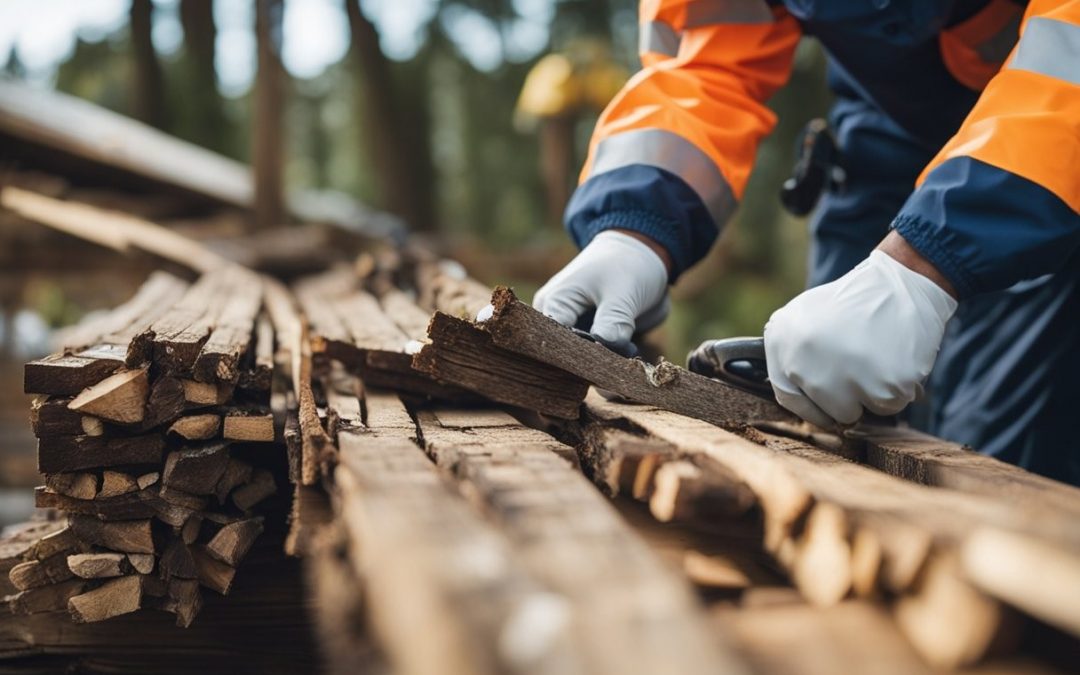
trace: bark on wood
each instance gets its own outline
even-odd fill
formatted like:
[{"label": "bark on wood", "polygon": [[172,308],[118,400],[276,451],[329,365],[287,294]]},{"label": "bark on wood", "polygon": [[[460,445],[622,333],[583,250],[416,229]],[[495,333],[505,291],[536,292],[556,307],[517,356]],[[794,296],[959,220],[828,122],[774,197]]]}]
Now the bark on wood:
[{"label": "bark on wood", "polygon": [[[87,421],[87,417],[68,408],[68,404],[72,399],[65,397],[55,397],[37,396],[32,403],[30,416],[33,432],[36,437],[68,436],[83,435],[100,435],[101,424],[95,425]],[[87,427],[99,433],[89,434]]]},{"label": "bark on wood", "polygon": [[215,488],[215,493],[219,504],[224,504],[232,491],[236,488],[251,481],[252,473],[252,469],[251,465],[243,461],[230,457],[227,463],[225,470],[222,474]]},{"label": "bark on wood", "polygon": [[260,314],[256,322],[255,340],[251,363],[241,371],[238,387],[251,391],[267,392],[271,391],[274,354],[274,335],[273,326],[266,314]]},{"label": "bark on wood", "polygon": [[263,518],[252,518],[227,525],[220,530],[207,544],[206,553],[235,568],[247,554],[255,540],[263,531]]},{"label": "bark on wood", "polygon": [[183,579],[195,579],[198,575],[197,568],[192,549],[178,536],[169,541],[159,561],[159,570],[163,579],[170,580],[174,578]]},{"label": "bark on wood", "polygon": [[166,459],[162,477],[163,486],[197,495],[215,494],[217,484],[225,470],[229,460],[228,443],[210,443],[204,445],[177,450],[170,452]]},{"label": "bark on wood", "polygon": [[222,424],[221,415],[209,413],[205,414],[189,415],[176,420],[169,428],[169,432],[187,440],[209,440],[215,438],[220,432]]},{"label": "bark on wood", "polygon": [[73,531],[80,540],[89,544],[102,547],[114,551],[128,553],[155,553],[155,547],[151,529],[151,520],[138,520],[109,522],[103,521],[91,516],[75,515],[71,521]]},{"label": "bark on wood", "polygon": [[78,623],[85,623],[101,621],[135,611],[141,607],[142,599],[143,580],[141,576],[131,575],[108,581],[98,588],[73,597],[68,601],[68,608],[74,621]]},{"label": "bark on wood", "polygon": [[83,436],[43,438],[38,441],[38,470],[47,474],[115,466],[160,464],[165,441],[160,434],[149,434],[142,436],[127,437]]},{"label": "bark on wood", "polygon": [[150,518],[160,514],[160,507],[154,503],[153,498],[142,491],[123,495],[110,499],[77,499],[51,492],[46,488],[40,487],[35,489],[35,506],[39,508],[48,508],[61,510],[69,514],[87,515],[112,520],[134,520]]},{"label": "bark on wood", "polygon": [[104,379],[124,365],[122,358],[98,358],[92,355],[79,354],[77,355],[56,354],[27,363],[24,369],[24,393],[43,394],[62,396],[74,396]]},{"label": "bark on wood", "polygon": [[437,312],[432,318],[427,332],[431,339],[412,360],[412,366],[436,379],[452,382],[498,402],[513,405],[544,414],[567,419],[576,419],[588,388],[585,381],[562,370],[495,346],[489,335],[466,321]]},{"label": "bark on wood", "polygon": [[509,289],[499,287],[491,298],[496,311],[491,319],[478,325],[491,335],[495,345],[562,369],[595,385],[637,402],[652,405],[728,428],[740,428],[755,421],[792,419],[792,415],[774,403],[662,361],[655,366],[636,359],[626,359],[599,344],[581,338],[568,329],[517,300]]}]

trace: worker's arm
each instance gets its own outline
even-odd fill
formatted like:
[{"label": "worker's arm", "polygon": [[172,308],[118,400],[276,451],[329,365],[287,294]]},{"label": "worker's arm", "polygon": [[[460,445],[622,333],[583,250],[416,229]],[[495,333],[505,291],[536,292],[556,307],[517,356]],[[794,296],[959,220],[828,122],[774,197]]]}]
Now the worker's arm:
[{"label": "worker's arm", "polygon": [[[800,31],[796,21],[781,8],[772,8],[766,0],[641,0],[640,50],[643,67],[606,108],[596,128],[580,184],[568,206],[565,223],[576,244],[586,250],[599,233],[611,230],[633,233],[667,263],[659,294],[652,278],[645,289],[634,289],[630,283],[618,299],[608,290],[584,287],[567,274],[552,280],[534,302],[538,308],[569,324],[588,309],[595,306],[601,335],[609,326],[604,305],[610,300],[621,300],[618,339],[629,339],[635,318],[662,302],[667,284],[705,255],[743,194],[759,141],[772,130],[776,118],[763,102],[787,80]],[[607,274],[640,275],[649,270],[614,266]],[[592,254],[590,265],[618,259],[615,253]]]},{"label": "worker's arm", "polygon": [[1080,0],[1058,1],[1034,0],[1029,6],[1018,44],[1004,68],[992,79],[963,125],[922,173],[917,188],[892,224],[896,232],[933,265],[951,283],[961,298],[1010,286],[1019,281],[1058,271],[1080,247]]},{"label": "worker's arm", "polygon": [[1033,0],[1026,14],[1019,43],[1001,71],[991,81],[959,131],[924,171],[917,188],[894,221],[894,230],[871,257],[841,279],[803,293],[771,317],[765,335],[769,374],[778,400],[792,411],[818,424],[855,422],[865,409],[880,414],[896,414],[916,397],[935,360],[946,325],[956,308],[956,299],[1011,286],[1015,282],[1059,271],[1080,247],[1080,0],[1054,1]]}]

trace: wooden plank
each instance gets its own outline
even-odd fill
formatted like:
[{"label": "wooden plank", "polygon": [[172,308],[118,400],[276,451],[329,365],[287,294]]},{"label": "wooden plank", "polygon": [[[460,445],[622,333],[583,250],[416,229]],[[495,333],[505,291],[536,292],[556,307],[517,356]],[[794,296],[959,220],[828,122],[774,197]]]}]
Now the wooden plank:
[{"label": "wooden plank", "polygon": [[205,274],[196,281],[178,302],[148,328],[136,336],[130,344],[126,358],[129,367],[152,359],[155,365],[165,373],[188,378],[192,373],[197,359],[215,327],[223,308],[229,301],[230,296],[252,278],[251,273],[236,266],[220,267]]},{"label": "wooden plank", "polygon": [[103,428],[99,420],[90,416],[84,415],[68,408],[71,398],[67,397],[58,397],[36,396],[31,405],[30,419],[34,435],[38,437],[89,435],[94,436],[102,434]]},{"label": "wooden plank", "polygon": [[141,251],[199,272],[207,272],[228,265],[225,259],[192,240],[149,221],[121,212],[111,211],[72,201],[63,201],[11,186],[0,189],[0,205],[24,218],[123,253]]},{"label": "wooden plank", "polygon": [[274,354],[275,347],[273,326],[266,314],[262,312],[255,323],[255,339],[251,363],[241,372],[237,387],[252,391],[267,392],[271,391]]},{"label": "wooden plank", "polygon": [[143,330],[181,298],[189,286],[186,282],[166,272],[154,271],[131,299],[101,316],[61,331],[58,341],[65,353],[77,352],[101,344],[126,346],[134,336]]},{"label": "wooden plank", "polygon": [[599,344],[581,338],[568,329],[517,300],[510,289],[499,287],[491,297],[494,313],[491,319],[477,325],[491,335],[495,345],[565,370],[596,386],[637,402],[653,405],[727,428],[740,428],[759,420],[790,420],[794,417],[774,403],[688,371],[666,361],[653,365],[637,359],[626,359]]},{"label": "wooden plank", "polygon": [[85,436],[43,438],[38,440],[38,470],[43,473],[57,473],[116,466],[161,464],[165,444],[161,434],[149,434],[140,436],[126,437]]},{"label": "wooden plank", "polygon": [[391,287],[380,294],[379,301],[384,313],[392,319],[402,333],[412,341],[423,342],[427,334],[427,328],[431,318],[431,313],[421,309],[414,299],[399,289]]},{"label": "wooden plank", "polygon": [[333,460],[333,446],[318,417],[312,387],[312,353],[307,324],[298,312],[289,293],[278,281],[265,280],[265,302],[280,344],[287,355],[293,389],[296,397],[302,449],[300,479],[304,485],[315,484],[324,465]]},{"label": "wooden plank", "polygon": [[[455,491],[440,479],[438,471],[415,444],[388,431],[369,433],[343,433],[340,438],[341,461],[334,474],[340,519],[350,535],[349,553],[353,568],[363,582],[374,628],[396,673],[588,673],[587,667],[569,647],[571,637],[567,611],[562,602],[525,573],[514,558],[505,540],[476,515]],[[541,620],[542,630],[533,628]]]},{"label": "wooden plank", "polygon": [[193,373],[196,380],[206,382],[223,382],[236,383],[240,375],[240,363],[252,340],[256,319],[262,303],[262,285],[258,275],[238,271],[228,289],[228,295],[215,322],[211,333],[194,362]]},{"label": "wooden plank", "polygon": [[111,358],[97,358],[92,355],[75,355],[56,354],[27,363],[24,369],[24,393],[45,394],[60,396],[74,396],[104,379],[124,365],[123,357],[118,356]]},{"label": "wooden plank", "polygon": [[1030,508],[1045,508],[1073,518],[1080,518],[1080,488],[1034,474],[1018,467],[973,451],[969,448],[910,429],[862,425],[846,434],[864,444],[865,463],[893,475],[927,485],[953,489],[1011,502],[1019,502]]},{"label": "wooden plank", "polygon": [[581,404],[589,385],[583,380],[563,370],[495,346],[489,334],[473,326],[471,322],[437,312],[432,318],[427,332],[431,340],[412,359],[412,367],[437,379],[450,382],[480,394],[492,400],[560,418],[577,419]]},{"label": "wooden plank", "polygon": [[[597,397],[589,400],[589,412],[598,418],[632,425],[676,446],[683,455],[709,458],[726,467],[755,493],[764,513],[765,546],[789,572],[805,596],[825,606],[839,601],[854,583],[852,540],[863,530],[880,546],[881,562],[873,585],[900,594],[913,594],[905,615],[920,617],[938,610],[953,598],[970,599],[971,612],[949,612],[951,630],[926,633],[920,620],[905,621],[903,627],[923,656],[937,665],[953,667],[975,660],[988,648],[1002,617],[995,603],[975,592],[947,558],[980,525],[990,524],[1042,538],[1049,545],[1073,555],[1079,550],[1076,526],[1063,522],[1049,522],[1014,505],[944,489],[923,487],[853,463],[798,441],[760,434],[761,446],[702,422],[654,408],[610,403]],[[929,583],[920,572],[929,564],[940,570]]]},{"label": "wooden plank", "polygon": [[129,370],[121,370],[79,393],[67,406],[72,410],[120,424],[138,424],[144,420],[150,389],[148,367]]},{"label": "wooden plank", "polygon": [[524,427],[504,412],[488,411],[484,420],[475,415],[462,426],[445,426],[446,418],[421,411],[418,420],[428,452],[468,488],[464,491],[500,526],[500,531],[518,547],[525,568],[567,600],[575,642],[591,672],[739,672],[747,670],[740,657],[720,637],[710,633],[688,586],[652,554],[645,542],[635,535],[601,494],[552,448],[562,445],[547,435]]}]

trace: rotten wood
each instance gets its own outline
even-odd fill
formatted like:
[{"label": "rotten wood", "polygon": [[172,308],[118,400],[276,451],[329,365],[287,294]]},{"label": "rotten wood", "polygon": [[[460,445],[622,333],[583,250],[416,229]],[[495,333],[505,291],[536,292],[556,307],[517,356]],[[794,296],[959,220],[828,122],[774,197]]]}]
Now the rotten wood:
[{"label": "rotten wood", "polygon": [[509,289],[500,286],[490,298],[495,310],[492,318],[477,325],[491,335],[494,345],[566,371],[596,386],[637,402],[651,405],[730,429],[738,429],[760,420],[790,420],[794,417],[776,404],[722,383],[690,372],[666,361],[653,365],[637,359],[627,359],[599,344],[579,337],[570,330],[519,301]]}]

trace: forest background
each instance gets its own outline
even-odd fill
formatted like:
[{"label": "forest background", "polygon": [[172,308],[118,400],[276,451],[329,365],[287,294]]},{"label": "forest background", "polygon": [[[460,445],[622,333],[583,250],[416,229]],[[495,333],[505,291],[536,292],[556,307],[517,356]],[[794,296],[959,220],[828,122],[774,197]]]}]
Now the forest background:
[{"label": "forest background", "polygon": [[[285,0],[280,28],[286,77],[285,175],[288,186],[336,189],[402,217],[413,232],[430,235],[483,282],[511,284],[526,298],[577,252],[560,226],[560,214],[573,187],[597,113],[638,66],[636,4],[633,0]],[[73,94],[238,160],[250,161],[255,13],[250,0],[6,0],[0,8],[0,46],[4,76]],[[810,118],[823,115],[830,101],[824,83],[824,56],[814,43],[802,42],[790,81],[768,104],[780,116],[776,131],[763,143],[747,194],[716,248],[674,288],[672,317],[655,337],[668,358],[681,363],[687,350],[705,338],[760,333],[770,313],[803,288],[807,239],[805,222],[784,212],[778,201],[779,186],[790,173],[796,135]]]}]

